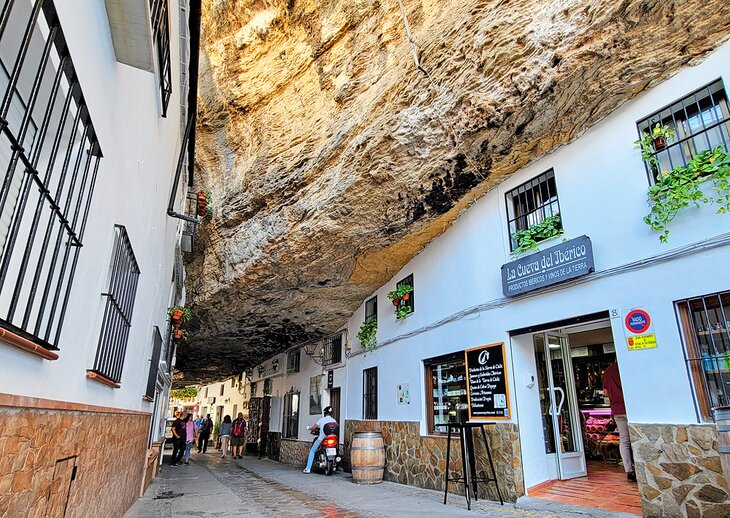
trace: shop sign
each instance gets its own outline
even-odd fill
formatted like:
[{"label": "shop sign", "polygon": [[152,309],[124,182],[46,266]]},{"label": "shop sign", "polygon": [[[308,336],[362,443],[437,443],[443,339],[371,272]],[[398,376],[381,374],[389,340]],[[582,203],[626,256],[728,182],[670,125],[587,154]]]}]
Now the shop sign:
[{"label": "shop sign", "polygon": [[655,348],[657,347],[656,335],[652,333],[644,335],[629,337],[627,338],[628,350],[637,350]]},{"label": "shop sign", "polygon": [[503,290],[505,296],[510,297],[586,275],[594,270],[594,262],[591,242],[589,237],[584,235],[503,265],[501,269]]},{"label": "shop sign", "polygon": [[497,343],[465,350],[465,359],[467,375],[467,395],[469,419],[482,421],[505,420],[510,418],[509,389],[508,385],[506,359],[504,343]]}]

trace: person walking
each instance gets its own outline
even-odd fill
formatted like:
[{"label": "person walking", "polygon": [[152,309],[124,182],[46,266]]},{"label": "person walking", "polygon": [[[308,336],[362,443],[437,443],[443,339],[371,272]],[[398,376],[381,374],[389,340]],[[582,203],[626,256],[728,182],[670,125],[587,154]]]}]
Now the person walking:
[{"label": "person walking", "polygon": [[185,448],[184,459],[185,465],[189,465],[190,455],[191,450],[197,438],[197,433],[195,423],[192,414],[188,414],[185,421],[186,437],[186,444]]},{"label": "person walking", "polygon": [[171,429],[173,437],[173,450],[171,464],[173,466],[179,465],[184,454],[186,443],[186,428],[184,420],[182,418],[183,413],[176,413],[176,418],[173,423]]},{"label": "person walking", "polygon": [[205,418],[201,422],[199,431],[198,440],[198,453],[206,453],[209,439],[214,426],[209,414],[207,414]]},{"label": "person walking", "polygon": [[223,421],[220,426],[219,433],[219,437],[221,440],[221,445],[222,453],[221,458],[226,458],[228,447],[228,445],[232,429],[232,423],[230,415],[226,415]]},{"label": "person walking", "polygon": [[237,418],[232,422],[231,441],[232,453],[234,459],[241,459],[245,444],[246,423],[241,412],[239,412]]},{"label": "person walking", "polygon": [[631,447],[624,399],[620,375],[618,366],[615,361],[605,369],[603,377],[603,384],[604,390],[609,399],[614,421],[620,436],[619,449],[628,481],[636,482],[636,476],[633,464]]}]

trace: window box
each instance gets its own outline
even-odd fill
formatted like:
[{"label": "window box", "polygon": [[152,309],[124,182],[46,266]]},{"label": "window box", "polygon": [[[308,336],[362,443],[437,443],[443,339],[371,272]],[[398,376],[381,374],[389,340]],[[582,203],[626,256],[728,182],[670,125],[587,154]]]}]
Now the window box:
[{"label": "window box", "polygon": [[550,170],[506,193],[506,200],[508,227],[510,238],[510,250],[518,255],[531,250],[537,250],[537,243],[564,233],[561,215],[554,171]]},{"label": "window box", "polygon": [[414,283],[413,276],[412,274],[397,283],[395,290],[388,293],[387,298],[392,301],[397,319],[402,319],[413,313],[415,309],[414,298]]}]

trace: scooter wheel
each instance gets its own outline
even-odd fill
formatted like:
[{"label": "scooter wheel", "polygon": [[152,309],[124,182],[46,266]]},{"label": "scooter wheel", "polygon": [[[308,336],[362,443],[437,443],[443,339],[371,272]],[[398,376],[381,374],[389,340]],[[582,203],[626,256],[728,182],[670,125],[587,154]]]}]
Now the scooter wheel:
[{"label": "scooter wheel", "polygon": [[334,461],[332,460],[328,460],[327,463],[326,471],[326,475],[329,476],[331,475],[334,469]]}]

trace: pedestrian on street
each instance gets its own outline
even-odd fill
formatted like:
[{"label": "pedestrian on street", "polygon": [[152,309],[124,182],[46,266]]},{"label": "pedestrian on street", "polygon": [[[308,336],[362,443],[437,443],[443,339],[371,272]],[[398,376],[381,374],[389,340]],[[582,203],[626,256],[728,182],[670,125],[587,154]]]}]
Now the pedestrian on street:
[{"label": "pedestrian on street", "polygon": [[245,441],[246,423],[241,412],[239,412],[237,418],[232,422],[231,441],[233,459],[241,459],[243,451],[245,447]]},{"label": "pedestrian on street", "polygon": [[219,437],[221,440],[221,444],[222,454],[221,458],[226,458],[228,447],[228,445],[232,429],[232,423],[230,415],[226,415],[223,421],[220,426],[219,433]]},{"label": "pedestrian on street", "polygon": [[197,438],[197,433],[194,420],[192,414],[188,414],[185,422],[186,434],[186,444],[185,448],[184,461],[186,465],[189,465],[190,455],[191,450]]},{"label": "pedestrian on street", "polygon": [[180,417],[184,415],[181,411],[180,413],[176,414],[176,418],[173,423],[171,429],[173,437],[173,450],[171,462],[171,466],[178,466],[184,455],[186,444],[186,428],[184,420]]},{"label": "pedestrian on street", "polygon": [[611,410],[615,424],[619,433],[619,448],[625,471],[627,475],[627,480],[631,482],[636,482],[637,480],[633,464],[631,445],[627,420],[625,403],[623,394],[619,368],[616,362],[614,362],[604,370],[603,381],[604,391],[609,399]]},{"label": "pedestrian on street", "polygon": [[206,453],[209,439],[214,426],[209,414],[207,414],[200,424],[198,444],[198,453]]}]

